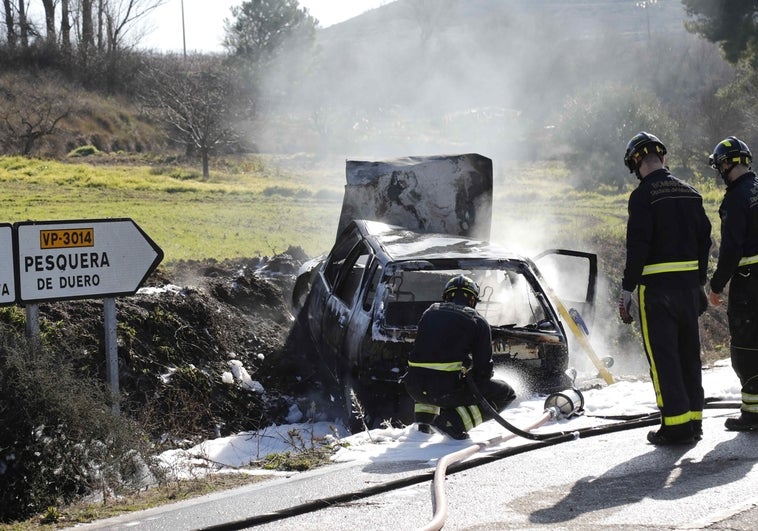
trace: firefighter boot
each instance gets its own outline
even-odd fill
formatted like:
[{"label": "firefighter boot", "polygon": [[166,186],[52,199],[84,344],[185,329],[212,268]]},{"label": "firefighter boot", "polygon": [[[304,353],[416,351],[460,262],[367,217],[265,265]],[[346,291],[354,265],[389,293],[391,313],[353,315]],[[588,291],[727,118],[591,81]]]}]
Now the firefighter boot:
[{"label": "firefighter boot", "polygon": [[434,433],[431,426],[437,417],[437,413],[439,412],[439,407],[428,404],[420,403],[416,403],[414,407],[414,420],[417,425],[418,432],[429,434]]},{"label": "firefighter boot", "polygon": [[729,431],[754,431],[758,430],[758,414],[746,412],[743,411],[739,417],[733,418],[727,418],[725,422],[725,428]]},{"label": "firefighter boot", "polygon": [[726,419],[725,424],[725,428],[730,431],[753,431],[758,430],[758,376],[753,376],[746,381],[741,389],[742,401],[741,413],[739,417]]},{"label": "firefighter boot", "polygon": [[434,421],[434,427],[450,437],[457,440],[464,440],[470,438],[464,426],[463,420],[455,409],[443,409],[438,417]]},{"label": "firefighter boot", "polygon": [[674,426],[662,426],[656,431],[650,431],[647,436],[647,440],[652,444],[658,446],[692,444],[699,440],[693,434],[693,428],[692,421],[683,424]]}]

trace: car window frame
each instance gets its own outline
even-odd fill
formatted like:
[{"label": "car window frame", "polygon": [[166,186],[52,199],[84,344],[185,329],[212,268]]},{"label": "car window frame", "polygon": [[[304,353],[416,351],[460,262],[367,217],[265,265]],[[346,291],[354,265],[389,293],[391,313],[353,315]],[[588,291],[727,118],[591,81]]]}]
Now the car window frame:
[{"label": "car window frame", "polygon": [[369,313],[372,311],[375,299],[384,270],[381,261],[375,256],[372,257],[372,262],[367,269],[366,278],[362,291],[361,304],[362,311]]},{"label": "car window frame", "polygon": [[[369,269],[373,255],[371,247],[364,239],[360,239],[352,248],[344,260],[336,277],[336,281],[332,290],[332,294],[346,305],[351,311],[355,306],[355,301],[365,281],[366,273]],[[359,259],[364,256],[367,257],[361,268],[360,278],[355,279],[354,269]],[[351,282],[351,293],[343,293],[342,291],[347,282]]]},{"label": "car window frame", "polygon": [[340,278],[340,274],[348,258],[351,254],[356,245],[363,241],[360,233],[357,229],[353,229],[342,238],[333,248],[324,266],[322,275],[327,286],[333,292]]}]

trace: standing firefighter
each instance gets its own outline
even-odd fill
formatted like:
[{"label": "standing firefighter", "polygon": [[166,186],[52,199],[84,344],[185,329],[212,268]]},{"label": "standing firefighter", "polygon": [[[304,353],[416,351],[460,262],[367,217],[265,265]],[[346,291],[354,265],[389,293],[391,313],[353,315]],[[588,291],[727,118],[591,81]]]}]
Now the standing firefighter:
[{"label": "standing firefighter", "polygon": [[619,308],[621,319],[627,324],[632,322],[631,307],[632,292],[638,287],[639,309],[638,317],[658,406],[661,412],[661,427],[647,435],[647,440],[654,445],[685,444],[701,439],[704,398],[701,368],[698,317],[707,307],[707,299],[703,287],[707,280],[707,266],[711,225],[705,213],[700,194],[692,187],[673,176],[665,165],[666,148],[656,136],[642,131],[629,140],[623,162],[641,181],[629,198],[625,264]]},{"label": "standing firefighter", "polygon": [[493,378],[493,367],[491,333],[489,324],[475,309],[479,294],[479,287],[474,281],[462,274],[449,280],[445,286],[442,297],[443,303],[433,303],[421,317],[414,347],[409,356],[408,371],[404,379],[406,390],[415,402],[414,414],[419,430],[431,434],[430,424],[454,439],[466,439],[471,428],[492,417],[481,410],[474,395],[464,379],[471,378],[480,392],[496,410],[500,411],[515,399],[515,391],[505,382]]},{"label": "standing firefighter", "polygon": [[752,156],[747,145],[736,137],[731,136],[720,142],[715,148],[709,160],[710,165],[717,170],[727,186],[719,211],[721,222],[721,240],[717,267],[710,281],[710,301],[715,307],[723,303],[721,294],[727,283],[730,283],[727,312],[731,341],[731,358],[732,366],[742,385],[742,403],[740,417],[726,419],[725,426],[728,430],[739,431],[758,430],[758,179],[751,169]]}]

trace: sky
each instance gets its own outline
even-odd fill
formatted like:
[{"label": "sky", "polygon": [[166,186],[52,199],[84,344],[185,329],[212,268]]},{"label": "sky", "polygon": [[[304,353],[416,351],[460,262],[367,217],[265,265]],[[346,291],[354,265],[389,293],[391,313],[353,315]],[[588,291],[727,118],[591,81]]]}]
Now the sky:
[{"label": "sky", "polygon": [[[524,444],[532,441],[512,435],[492,419],[470,430],[470,440],[454,440],[439,433],[422,434],[414,427],[377,429],[350,435],[341,424],[325,419],[306,420],[302,412],[293,405],[287,424],[269,426],[262,430],[208,440],[186,450],[169,450],[160,455],[160,459],[168,472],[181,479],[196,478],[208,473],[247,472],[254,474],[271,474],[271,471],[243,468],[251,462],[264,458],[267,454],[279,452],[294,452],[303,447],[303,443],[294,442],[290,434],[295,430],[307,447],[315,440],[345,444],[332,456],[332,461],[338,463],[352,462],[371,463],[413,461],[428,461],[429,466],[435,466],[444,456],[483,443],[483,448],[467,457],[471,459],[510,447]],[[657,412],[653,387],[648,378],[639,375],[615,374],[613,383],[584,391],[584,415],[547,422],[532,429],[532,433],[547,433],[573,430],[617,421],[596,418],[600,416],[636,415]],[[722,360],[713,367],[704,369],[704,386],[707,397],[740,402],[740,386],[728,360]],[[501,415],[513,425],[525,430],[543,417],[545,396],[520,396]],[[244,373],[230,376],[244,384],[249,378]],[[251,386],[265,393],[260,383]]]},{"label": "sky", "polygon": [[[219,52],[223,51],[222,45],[224,20],[231,17],[230,7],[242,5],[243,0],[183,0],[185,34],[187,51]],[[155,10],[147,23],[153,29],[141,40],[141,47],[165,51],[181,52],[184,46],[182,36],[182,0],[167,0],[165,4]],[[328,27],[390,2],[392,0],[299,0],[300,6],[308,9],[311,15],[319,21],[320,27]]]}]

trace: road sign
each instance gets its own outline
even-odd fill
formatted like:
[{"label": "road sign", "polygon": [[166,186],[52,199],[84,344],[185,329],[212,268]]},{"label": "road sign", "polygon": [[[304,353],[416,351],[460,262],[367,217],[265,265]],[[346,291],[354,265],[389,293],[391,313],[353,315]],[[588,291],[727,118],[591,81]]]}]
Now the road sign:
[{"label": "road sign", "polygon": [[2,223],[0,226],[0,305],[9,305],[15,303],[16,296],[15,289],[15,274],[13,248],[13,231],[12,226],[8,223]]},{"label": "road sign", "polygon": [[142,230],[132,219],[104,219],[96,220],[21,222],[15,224],[16,238],[15,243],[17,300],[21,303],[58,300],[111,297],[134,294],[163,258],[163,252]]}]

